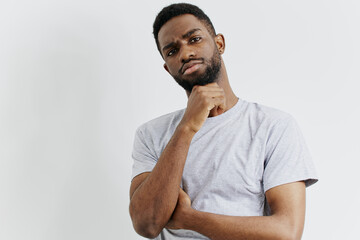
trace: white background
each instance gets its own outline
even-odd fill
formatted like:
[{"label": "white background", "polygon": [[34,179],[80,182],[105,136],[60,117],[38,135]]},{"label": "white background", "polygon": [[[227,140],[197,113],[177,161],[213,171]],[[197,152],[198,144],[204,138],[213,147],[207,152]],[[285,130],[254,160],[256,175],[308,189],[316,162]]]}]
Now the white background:
[{"label": "white background", "polygon": [[[133,230],[128,212],[130,176],[132,163],[131,154],[135,130],[141,124],[157,116],[186,107],[186,94],[164,70],[152,36],[152,24],[156,14],[171,1],[64,0],[60,1],[48,0],[17,1],[3,0],[0,4],[0,239],[9,240],[141,239]],[[203,9],[212,20],[217,31],[224,34],[226,41],[225,62],[232,88],[240,98],[280,109],[293,115],[300,125],[318,170],[320,181],[307,190],[307,215],[303,239],[360,239],[360,197],[358,184],[360,117],[359,103],[360,57],[360,2],[355,0],[308,0],[302,1],[261,0],[257,1],[191,1]]]}]

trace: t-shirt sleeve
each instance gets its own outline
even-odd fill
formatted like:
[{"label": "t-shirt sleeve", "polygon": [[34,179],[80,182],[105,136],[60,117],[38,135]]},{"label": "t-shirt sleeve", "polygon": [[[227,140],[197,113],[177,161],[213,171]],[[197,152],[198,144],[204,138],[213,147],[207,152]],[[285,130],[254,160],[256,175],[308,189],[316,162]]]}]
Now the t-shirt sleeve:
[{"label": "t-shirt sleeve", "polygon": [[316,171],[308,149],[305,143],[304,138],[294,118],[290,115],[284,118],[283,118],[276,123],[269,132],[266,147],[265,163],[264,167],[263,182],[265,192],[273,187],[288,183],[299,181],[304,181],[307,187],[317,182],[318,180]]},{"label": "t-shirt sleeve", "polygon": [[151,172],[157,162],[157,157],[156,157],[153,149],[150,145],[150,140],[145,137],[143,131],[141,127],[139,127],[136,132],[133,147],[132,157],[133,159],[132,175],[131,179],[132,179],[138,175],[145,172]]}]

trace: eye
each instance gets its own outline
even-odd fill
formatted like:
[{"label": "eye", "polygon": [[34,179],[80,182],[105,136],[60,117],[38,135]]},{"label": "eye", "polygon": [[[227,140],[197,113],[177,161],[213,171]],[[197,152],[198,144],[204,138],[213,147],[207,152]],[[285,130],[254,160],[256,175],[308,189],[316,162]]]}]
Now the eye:
[{"label": "eye", "polygon": [[201,40],[201,37],[193,37],[195,38],[191,38],[190,42],[193,42],[191,43],[196,42],[197,42]]},{"label": "eye", "polygon": [[176,54],[176,49],[171,49],[167,54],[167,56],[172,56],[175,52]]}]

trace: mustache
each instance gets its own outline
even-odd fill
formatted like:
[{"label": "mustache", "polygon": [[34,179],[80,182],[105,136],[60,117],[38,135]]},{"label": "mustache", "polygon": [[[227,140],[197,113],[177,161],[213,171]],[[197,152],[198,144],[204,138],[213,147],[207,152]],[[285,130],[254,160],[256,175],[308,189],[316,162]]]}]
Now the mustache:
[{"label": "mustache", "polygon": [[194,61],[198,60],[202,61],[202,63],[206,62],[204,60],[204,58],[190,58],[192,59],[185,60],[182,65],[178,72],[180,75],[183,71],[184,65],[190,62],[190,61]]}]

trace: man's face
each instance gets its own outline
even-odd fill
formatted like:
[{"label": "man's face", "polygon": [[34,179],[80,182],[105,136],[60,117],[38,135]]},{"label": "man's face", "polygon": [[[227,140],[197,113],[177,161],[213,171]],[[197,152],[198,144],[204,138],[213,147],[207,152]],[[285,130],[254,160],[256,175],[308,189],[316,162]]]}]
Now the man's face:
[{"label": "man's face", "polygon": [[164,67],[173,77],[186,91],[191,92],[194,85],[205,85],[209,83],[216,82],[221,68],[221,58],[213,37],[208,31],[205,25],[193,15],[186,14],[173,18],[163,25],[159,32],[158,36],[159,46],[163,57],[165,61]]}]

